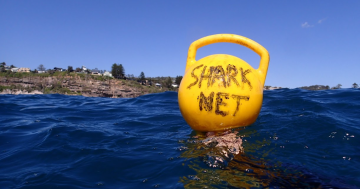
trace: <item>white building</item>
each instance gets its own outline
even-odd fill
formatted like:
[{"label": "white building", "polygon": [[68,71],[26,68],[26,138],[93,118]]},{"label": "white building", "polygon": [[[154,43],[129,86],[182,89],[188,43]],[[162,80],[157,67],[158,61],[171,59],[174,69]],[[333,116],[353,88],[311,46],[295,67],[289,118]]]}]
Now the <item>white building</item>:
[{"label": "white building", "polygon": [[107,71],[106,70],[103,74],[103,76],[113,77],[111,73]]},{"label": "white building", "polygon": [[18,72],[19,68],[11,68],[11,70],[10,68],[11,72]]},{"label": "white building", "polygon": [[17,72],[30,72],[30,68],[26,68],[22,67],[18,69]]},{"label": "white building", "polygon": [[87,70],[88,69],[84,66],[81,67],[82,72],[86,72]]}]

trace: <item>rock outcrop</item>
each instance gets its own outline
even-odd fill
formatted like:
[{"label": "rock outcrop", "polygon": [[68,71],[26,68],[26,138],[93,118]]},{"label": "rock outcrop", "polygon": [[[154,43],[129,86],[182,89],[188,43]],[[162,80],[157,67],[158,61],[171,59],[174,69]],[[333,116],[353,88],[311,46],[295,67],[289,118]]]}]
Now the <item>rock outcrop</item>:
[{"label": "rock outcrop", "polygon": [[[90,77],[70,76],[65,76],[61,77],[55,76],[43,77],[34,76],[30,77],[19,78],[11,77],[0,77],[0,85],[4,88],[0,93],[1,94],[41,94],[56,93],[70,95],[81,95],[89,97],[102,97],[119,98],[124,97],[126,98],[137,97],[141,95],[150,93],[145,86],[128,86],[129,82],[134,82],[133,85],[138,84],[134,81],[129,81],[113,79],[96,80]],[[152,87],[154,92],[154,90],[159,90],[158,88]]]},{"label": "rock outcrop", "polygon": [[32,93],[32,95],[37,94],[43,94],[43,93],[37,90],[36,90],[29,92],[25,90],[19,90],[15,89],[9,90],[11,89],[6,89],[1,92],[0,93],[1,94],[13,94],[17,95],[22,94],[27,94],[31,95]]}]

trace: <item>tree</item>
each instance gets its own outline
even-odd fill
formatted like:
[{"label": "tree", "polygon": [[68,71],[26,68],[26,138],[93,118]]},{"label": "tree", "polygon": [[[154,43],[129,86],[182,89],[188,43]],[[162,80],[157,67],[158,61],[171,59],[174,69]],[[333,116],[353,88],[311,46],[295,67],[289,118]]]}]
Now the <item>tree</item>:
[{"label": "tree", "polygon": [[145,76],[144,72],[141,72],[140,76],[139,77],[141,82],[144,82],[145,80]]},{"label": "tree", "polygon": [[0,62],[1,72],[6,72],[5,67],[6,63],[5,62],[2,62],[1,64]]},{"label": "tree", "polygon": [[358,84],[356,83],[354,83],[353,86],[353,88],[358,88]]},{"label": "tree", "polygon": [[17,68],[13,65],[10,65],[10,68]]},{"label": "tree", "polygon": [[81,70],[78,66],[75,70],[77,72],[81,72]]},{"label": "tree", "polygon": [[183,76],[176,76],[175,81],[175,82],[179,87],[182,80]]},{"label": "tree", "polygon": [[7,63],[3,62],[1,63],[0,64],[1,70],[0,71],[2,72],[6,72],[5,68],[6,64]]},{"label": "tree", "polygon": [[96,68],[91,71],[95,73],[99,73],[101,72],[97,69],[99,68]]},{"label": "tree", "polygon": [[125,77],[125,70],[123,66],[121,65],[123,64],[119,64],[119,71],[122,79],[123,78]]},{"label": "tree", "polygon": [[163,83],[163,86],[168,88],[172,88],[172,81],[171,77],[167,77]]},{"label": "tree", "polygon": [[69,73],[74,71],[72,66],[68,66],[68,69],[67,70]]},{"label": "tree", "polygon": [[121,65],[123,64],[117,64],[115,62],[112,66],[111,72],[114,77],[118,79],[123,78],[124,78],[125,74],[125,70],[123,66]]},{"label": "tree", "polygon": [[118,66],[115,62],[112,66],[111,72],[114,78],[119,78],[119,75]]},{"label": "tree", "polygon": [[52,69],[48,69],[47,72],[47,73],[52,74],[56,73],[54,72],[56,71]]},{"label": "tree", "polygon": [[337,86],[330,88],[333,89],[340,89],[342,85],[340,84],[336,85]]},{"label": "tree", "polygon": [[311,90],[325,90],[329,89],[329,86],[319,85],[312,85],[310,86],[306,86],[300,87],[300,89]]},{"label": "tree", "polygon": [[41,64],[38,66],[38,70],[41,71],[45,71],[46,69],[43,64]]}]

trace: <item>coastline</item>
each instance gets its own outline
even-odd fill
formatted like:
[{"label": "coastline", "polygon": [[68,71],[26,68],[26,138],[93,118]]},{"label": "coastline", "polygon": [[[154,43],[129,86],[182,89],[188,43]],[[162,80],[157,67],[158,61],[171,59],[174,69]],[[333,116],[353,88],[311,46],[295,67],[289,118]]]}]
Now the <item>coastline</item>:
[{"label": "coastline", "polygon": [[37,90],[36,90],[29,92],[25,90],[23,91],[24,90],[19,90],[13,89],[15,90],[6,89],[4,90],[1,92],[0,91],[0,95],[12,94],[13,95],[22,95],[20,94],[29,95],[43,94],[45,94],[41,92]]},{"label": "coastline", "polygon": [[43,77],[39,76],[23,77],[21,78],[0,76],[0,94],[11,94],[16,95],[23,94],[27,95],[38,94],[54,94],[75,95],[79,95],[87,97],[97,97],[120,98],[132,98],[151,93],[157,93],[177,89],[172,89],[141,84],[136,81],[130,80],[122,80],[110,78],[81,76],[77,75],[71,76],[51,76]]}]

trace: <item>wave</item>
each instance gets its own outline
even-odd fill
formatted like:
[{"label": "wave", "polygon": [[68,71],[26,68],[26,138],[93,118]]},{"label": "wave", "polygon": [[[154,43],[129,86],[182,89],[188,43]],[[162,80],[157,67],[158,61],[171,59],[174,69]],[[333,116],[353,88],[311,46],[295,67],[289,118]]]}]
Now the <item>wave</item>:
[{"label": "wave", "polygon": [[[150,187],[173,188],[211,187],[220,188],[265,187],[276,188],[313,188],[317,187],[328,188],[360,188],[359,170],[360,164],[359,144],[360,132],[360,89],[350,89],[312,91],[297,89],[281,89],[264,92],[263,106],[257,120],[252,126],[236,129],[242,141],[243,153],[233,154],[225,149],[201,143],[203,134],[191,130],[180,114],[176,92],[168,92],[144,95],[136,98],[97,98],[54,94],[48,95],[0,95],[0,162],[0,185],[4,188],[121,188],[146,188]],[[218,167],[209,167],[219,160],[224,162]]]}]

